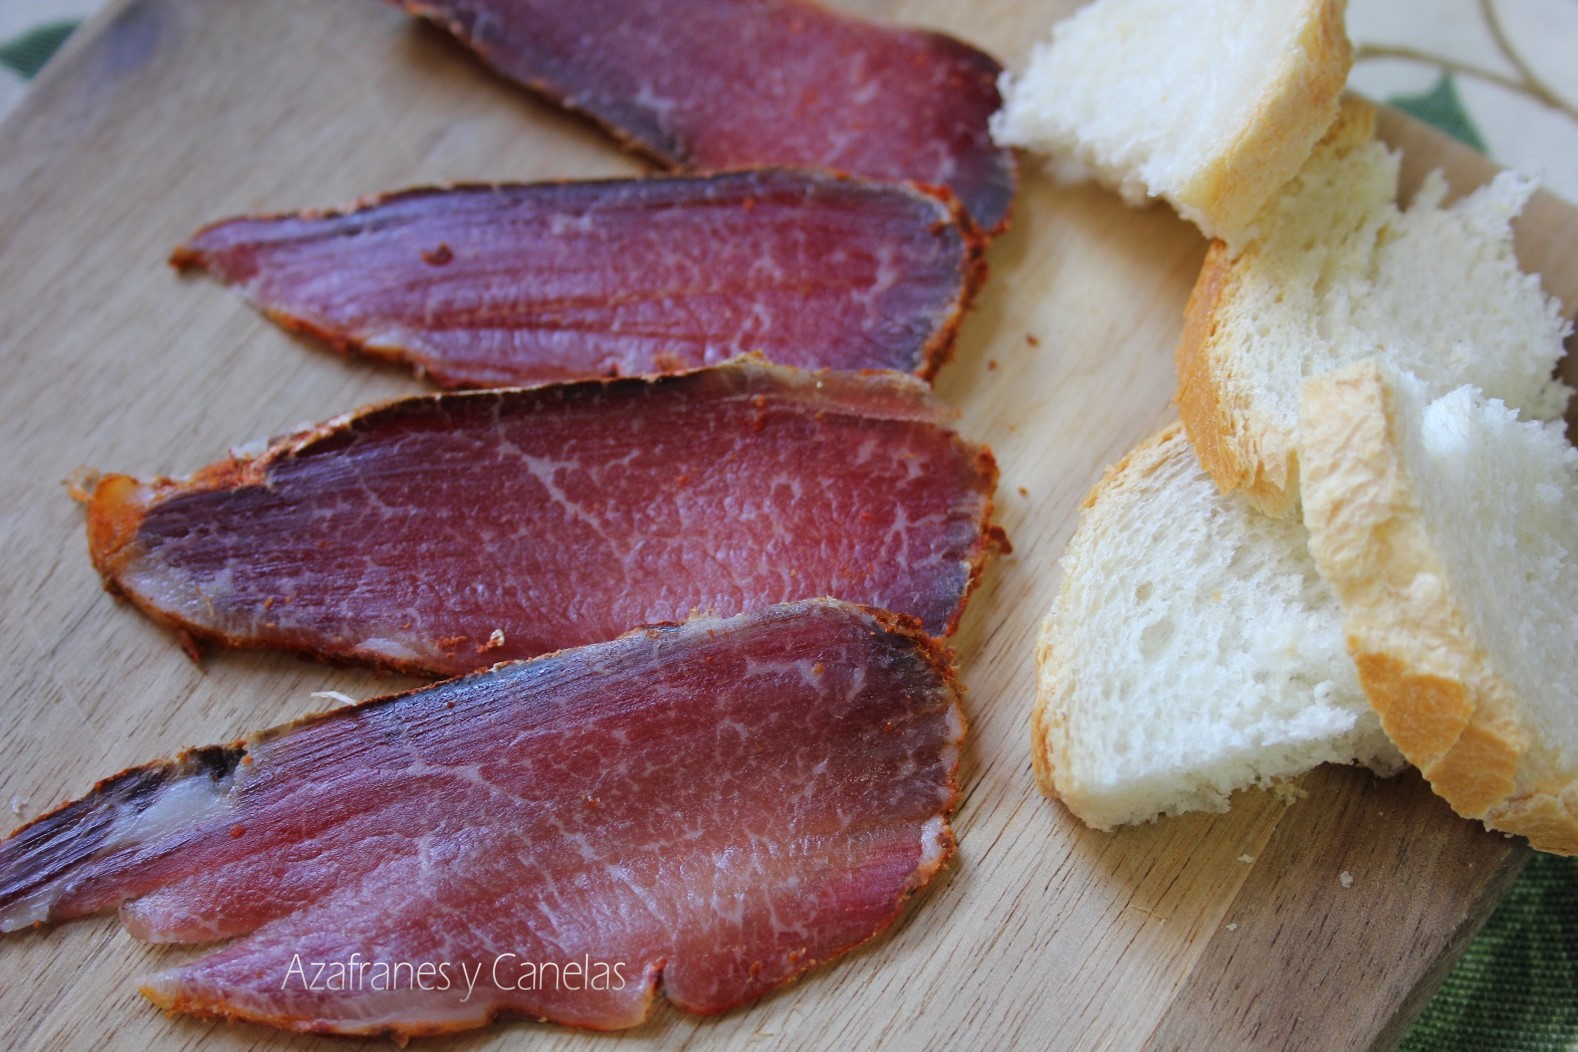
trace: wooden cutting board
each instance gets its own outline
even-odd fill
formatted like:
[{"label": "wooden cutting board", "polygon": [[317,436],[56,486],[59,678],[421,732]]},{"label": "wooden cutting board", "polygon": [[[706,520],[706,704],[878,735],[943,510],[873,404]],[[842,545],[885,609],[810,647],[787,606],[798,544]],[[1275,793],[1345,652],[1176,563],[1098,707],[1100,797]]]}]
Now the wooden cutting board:
[{"label": "wooden cutting board", "polygon": [[[1075,525],[1078,502],[1104,466],[1172,416],[1172,349],[1204,242],[1164,208],[1133,212],[1099,189],[1058,189],[1027,164],[1011,230],[991,250],[992,278],[937,389],[963,411],[959,430],[994,447],[1002,467],[1001,518],[1017,548],[986,575],[957,641],[972,732],[963,772],[959,858],[883,939],[755,1004],[709,1020],[660,1008],[648,1024],[618,1038],[517,1021],[442,1043],[450,1047],[646,1048],[1195,1047],[1355,1047],[1392,1042],[1522,865],[1524,847],[1452,816],[1414,775],[1383,783],[1353,770],[1322,770],[1302,780],[1308,797],[1289,806],[1265,793],[1245,793],[1229,815],[1187,817],[1111,834],[1092,833],[1034,790],[1027,747],[1034,633],[1057,588],[1056,559]],[[421,387],[406,374],[344,361],[276,330],[213,282],[180,279],[162,263],[168,249],[205,221],[234,213],[340,203],[372,191],[442,181],[587,177],[639,171],[598,133],[494,78],[438,33],[370,0],[126,0],[79,33],[0,132],[0,628],[9,666],[0,712],[0,796],[30,816],[87,790],[96,778],[188,745],[224,741],[322,707],[311,691],[381,694],[406,682],[264,654],[214,654],[199,668],[146,619],[103,593],[86,557],[82,517],[61,483],[80,464],[135,473],[185,473],[245,441]],[[105,917],[0,940],[0,1030],[10,1048],[347,1048],[344,1043],[162,1016],[135,993],[134,978],[191,951],[141,946]],[[843,0],[862,13],[944,28],[1018,64],[1070,1]],[[1569,303],[1578,303],[1578,214],[1543,196],[1521,224],[1523,260]],[[1460,188],[1485,179],[1489,166],[1470,152],[1392,114],[1384,135],[1408,151],[1410,176],[1442,163]]]}]

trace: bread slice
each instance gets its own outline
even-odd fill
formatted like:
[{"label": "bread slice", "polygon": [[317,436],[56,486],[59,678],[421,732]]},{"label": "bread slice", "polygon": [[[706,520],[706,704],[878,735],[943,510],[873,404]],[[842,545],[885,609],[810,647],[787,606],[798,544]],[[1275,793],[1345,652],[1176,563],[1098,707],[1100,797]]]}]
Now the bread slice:
[{"label": "bread slice", "polygon": [[1431,402],[1427,384],[1371,360],[1308,382],[1303,399],[1304,510],[1315,560],[1343,603],[1346,632],[1365,689],[1389,736],[1457,812],[1500,830],[1525,835],[1538,850],[1578,854],[1578,553],[1578,456],[1557,425],[1522,421],[1503,404],[1463,387]]},{"label": "bread slice", "polygon": [[1345,0],[1097,0],[1053,28],[1051,42],[1037,46],[1022,74],[1005,74],[1000,86],[1005,102],[991,125],[997,142],[1051,154],[1054,171],[1066,177],[1093,176],[1119,190],[1131,204],[1161,196],[1208,235],[1236,243],[1273,191],[1296,172],[1333,118],[1353,58],[1344,27]]},{"label": "bread slice", "polygon": [[1367,703],[1343,646],[1340,609],[1309,558],[1302,524],[1258,515],[1240,496],[1223,497],[1202,470],[1176,424],[1142,445],[1107,472],[1085,501],[1081,522],[1062,559],[1065,582],[1038,640],[1039,685],[1032,721],[1032,756],[1038,782],[1090,826],[1105,829],[1190,810],[1225,810],[1232,791],[1295,776],[1322,762],[1358,760],[1390,772],[1402,763]]},{"label": "bread slice", "polygon": [[1510,172],[1449,207],[1442,207],[1447,187],[1438,173],[1427,179],[1406,212],[1396,206],[1399,156],[1374,140],[1373,107],[1351,98],[1303,170],[1269,204],[1252,238],[1236,257],[1224,244],[1212,245],[1191,298],[1177,355],[1179,410],[1201,461],[1224,492],[1242,488],[1261,511],[1282,516],[1296,513],[1298,486],[1298,408],[1303,379],[1376,354],[1423,379],[1434,397],[1468,382],[1539,420],[1560,417],[1572,392],[1551,376],[1568,330],[1558,302],[1542,293],[1537,277],[1519,272],[1510,225],[1532,192],[1532,183]]}]

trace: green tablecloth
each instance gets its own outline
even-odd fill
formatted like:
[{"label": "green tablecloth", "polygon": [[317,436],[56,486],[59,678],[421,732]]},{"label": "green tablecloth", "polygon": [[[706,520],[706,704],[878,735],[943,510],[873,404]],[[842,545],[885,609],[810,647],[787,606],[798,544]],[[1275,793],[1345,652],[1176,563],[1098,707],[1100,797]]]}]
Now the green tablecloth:
[{"label": "green tablecloth", "polygon": [[[1514,167],[1541,178],[1550,189],[1578,202],[1578,0],[1350,0],[1349,29],[1359,48],[1352,86],[1398,107]],[[1578,1048],[1578,878],[1571,860],[1537,855],[1404,1040],[1403,1048],[1415,1052],[1471,1052],[1475,1050],[1566,1050]],[[98,8],[103,0],[0,0],[0,115],[20,100],[28,81],[82,19]]]}]

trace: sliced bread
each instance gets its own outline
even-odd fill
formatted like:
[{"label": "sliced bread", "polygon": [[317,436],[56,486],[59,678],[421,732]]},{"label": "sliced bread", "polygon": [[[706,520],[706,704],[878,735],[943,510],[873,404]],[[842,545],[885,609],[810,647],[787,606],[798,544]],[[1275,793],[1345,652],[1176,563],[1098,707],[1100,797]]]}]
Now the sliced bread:
[{"label": "sliced bread", "polygon": [[1224,497],[1202,470],[1176,424],[1136,449],[1106,474],[1085,500],[1081,522],[1062,559],[1063,589],[1037,640],[1038,688],[1032,721],[1034,771],[1041,786],[1089,825],[1103,829],[1191,810],[1225,810],[1233,791],[1295,776],[1324,761],[1360,761],[1388,771],[1401,764],[1364,697],[1343,645],[1340,608],[1309,557],[1301,523],[1260,516],[1238,495]]},{"label": "sliced bread", "polygon": [[991,125],[997,142],[1049,154],[1055,172],[1065,177],[1094,176],[1135,204],[1161,196],[1208,235],[1236,242],[1275,189],[1296,172],[1334,116],[1352,58],[1344,27],[1345,0],[1208,0],[1198,4],[1171,0],[1097,0],[1054,27],[1050,42],[1037,46],[1022,73],[1003,75],[1004,104]]},{"label": "sliced bread", "polygon": [[1539,850],[1578,854],[1578,553],[1578,455],[1557,425],[1521,421],[1512,410],[1465,387],[1431,401],[1428,384],[1371,360],[1308,382],[1303,395],[1304,513],[1316,562],[1344,605],[1347,639],[1366,691],[1388,734],[1457,812],[1507,832],[1524,835]]},{"label": "sliced bread", "polygon": [[1186,312],[1185,328],[1177,351],[1179,408],[1191,441],[1208,471],[1224,491],[1243,489],[1259,509],[1278,516],[1296,513],[1299,473],[1297,436],[1302,380],[1376,354],[1423,379],[1434,397],[1468,382],[1536,419],[1554,419],[1563,413],[1571,391],[1551,376],[1568,329],[1556,300],[1543,294],[1537,277],[1519,271],[1510,226],[1533,190],[1530,182],[1510,172],[1446,208],[1446,184],[1439,174],[1429,176],[1406,211],[1396,206],[1399,157],[1374,139],[1373,107],[1348,98],[1338,119],[1299,174],[1280,191],[1256,224],[1256,234],[1236,256],[1220,242],[1211,247]]}]

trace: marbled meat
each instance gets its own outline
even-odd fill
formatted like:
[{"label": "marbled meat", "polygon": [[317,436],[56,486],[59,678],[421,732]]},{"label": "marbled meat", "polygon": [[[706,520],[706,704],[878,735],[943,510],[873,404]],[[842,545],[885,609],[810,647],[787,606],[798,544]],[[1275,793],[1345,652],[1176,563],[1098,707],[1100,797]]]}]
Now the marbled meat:
[{"label": "marbled meat", "polygon": [[443,25],[498,71],[562,105],[591,117],[626,145],[669,167],[706,170],[762,165],[824,167],[866,177],[949,187],[981,229],[991,234],[1005,227],[1015,182],[1013,155],[992,143],[987,121],[1002,104],[997,85],[1000,63],[978,50],[940,33],[876,24],[796,0],[389,0],[407,11]]},{"label": "marbled meat", "polygon": [[234,941],[144,981],[144,994],[167,1009],[321,1032],[407,1036],[467,1029],[512,1012],[594,1029],[638,1024],[659,988],[679,1008],[712,1014],[742,1003],[871,938],[893,920],[906,896],[927,884],[954,849],[946,817],[956,800],[955,771],[964,728],[955,678],[939,648],[908,619],[828,600],[813,600],[723,620],[660,628],[333,711],[248,738],[126,771],[0,842],[0,931],[115,908],[134,936],[157,942]]},{"label": "marbled meat", "polygon": [[895,369],[930,378],[950,351],[958,323],[984,273],[979,242],[948,201],[918,189],[796,170],[761,170],[708,176],[414,190],[371,199],[344,211],[233,219],[208,226],[174,252],[173,264],[208,269],[289,329],[308,332],[335,347],[406,361],[445,387],[488,387],[682,371],[755,351],[776,362],[812,368]]},{"label": "marbled meat", "polygon": [[89,551],[107,585],[194,645],[267,646],[418,673],[458,674],[494,663],[615,637],[632,627],[704,613],[721,617],[777,602],[828,595],[916,616],[936,636],[951,633],[990,551],[1007,543],[990,520],[996,469],[990,454],[941,426],[949,412],[919,380],[896,373],[811,373],[747,359],[678,376],[417,396],[366,409],[204,468],[185,481],[105,475],[87,482]]}]

